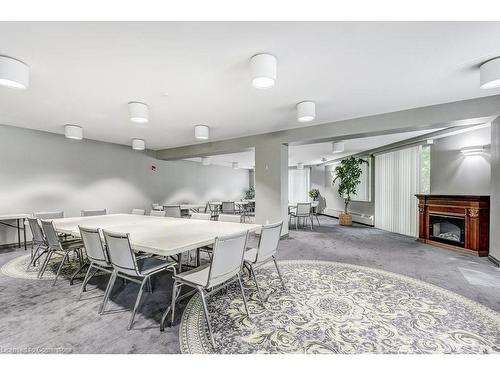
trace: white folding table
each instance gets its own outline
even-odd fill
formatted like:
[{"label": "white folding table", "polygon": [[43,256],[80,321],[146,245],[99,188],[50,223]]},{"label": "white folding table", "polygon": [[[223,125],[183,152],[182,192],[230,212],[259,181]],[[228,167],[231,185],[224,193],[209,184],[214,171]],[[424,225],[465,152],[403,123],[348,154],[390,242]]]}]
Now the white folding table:
[{"label": "white folding table", "polygon": [[[21,246],[21,230],[23,231],[24,247],[25,251],[27,249],[26,240],[26,232],[25,219],[33,217],[29,214],[24,214],[0,214],[0,224],[13,228],[17,229],[18,245],[19,249]],[[5,221],[13,221],[16,220],[16,225],[11,224]]]},{"label": "white folding table", "polygon": [[247,230],[254,233],[262,226],[258,224],[232,223],[203,220],[196,220],[180,218],[159,217],[125,214],[111,214],[107,215],[84,217],[64,218],[52,220],[57,231],[79,237],[80,233],[78,226],[97,228],[120,233],[129,233],[130,241],[133,250],[140,251],[161,256],[172,256],[201,247],[214,244],[216,237],[233,234]]}]

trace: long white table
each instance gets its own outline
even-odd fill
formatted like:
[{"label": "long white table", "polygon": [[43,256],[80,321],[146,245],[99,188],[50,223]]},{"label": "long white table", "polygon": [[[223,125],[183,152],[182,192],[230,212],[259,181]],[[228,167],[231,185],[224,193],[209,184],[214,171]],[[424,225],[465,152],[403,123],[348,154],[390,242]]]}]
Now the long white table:
[{"label": "long white table", "polygon": [[[19,213],[21,214],[0,214],[0,224],[9,227],[17,229],[18,245],[19,249],[21,246],[21,230],[23,231],[24,247],[25,251],[27,249],[26,240],[26,232],[25,219],[33,217],[31,214]],[[16,225],[13,225],[7,222],[16,220]]]},{"label": "long white table", "polygon": [[120,233],[129,233],[131,245],[134,250],[162,256],[171,256],[201,247],[213,244],[217,236],[228,235],[247,230],[254,232],[262,226],[258,224],[231,223],[225,222],[148,216],[125,214],[109,214],[111,215],[54,219],[53,222],[57,232],[80,237],[79,225],[86,227],[97,228]]}]

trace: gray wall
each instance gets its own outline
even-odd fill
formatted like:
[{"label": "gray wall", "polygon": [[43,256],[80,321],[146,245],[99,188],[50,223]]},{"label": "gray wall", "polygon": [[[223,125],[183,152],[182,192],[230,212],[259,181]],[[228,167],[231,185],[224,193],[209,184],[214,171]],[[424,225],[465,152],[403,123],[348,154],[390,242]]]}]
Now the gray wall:
[{"label": "gray wall", "polygon": [[489,145],[491,141],[491,131],[489,127],[468,132],[454,135],[436,140],[431,147],[431,194],[467,194],[488,195],[490,191],[490,177],[491,173],[489,152],[482,155],[464,157],[459,148],[464,147],[480,145]]},{"label": "gray wall", "polygon": [[[9,213],[32,213],[38,211],[64,210],[66,216],[79,216],[82,208],[107,208],[109,213],[129,212],[133,208],[150,208],[152,202],[166,203],[181,202],[204,202],[210,199],[240,199],[249,184],[248,170],[235,170],[231,168],[219,166],[203,166],[199,163],[184,161],[167,161],[157,160],[142,152],[133,151],[130,147],[107,143],[87,140],[81,141],[71,141],[60,135],[7,126],[0,126],[0,214]],[[0,244],[15,242],[15,232],[0,225]],[[156,172],[152,171],[151,165],[156,166]]]}]

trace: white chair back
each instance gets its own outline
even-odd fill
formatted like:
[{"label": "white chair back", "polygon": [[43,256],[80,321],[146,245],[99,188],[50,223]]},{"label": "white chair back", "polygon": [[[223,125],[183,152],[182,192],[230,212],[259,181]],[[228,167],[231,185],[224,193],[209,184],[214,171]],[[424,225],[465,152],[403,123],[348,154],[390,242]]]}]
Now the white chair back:
[{"label": "white chair back", "polygon": [[62,218],[64,217],[64,212],[62,211],[54,211],[50,212],[38,212],[34,213],[34,217],[41,220],[53,219]]},{"label": "white chair back", "polygon": [[79,226],[81,236],[87,256],[91,261],[99,265],[104,267],[108,267],[111,265],[109,259],[106,248],[102,242],[100,233],[98,228],[87,228]]},{"label": "white chair back", "polygon": [[192,219],[201,220],[210,220],[211,216],[209,213],[192,213],[190,218]]},{"label": "white chair back", "polygon": [[97,216],[106,215],[107,213],[106,209],[88,209],[86,210],[81,210],[81,215],[82,217],[87,216]]},{"label": "white chair back", "polygon": [[145,211],[144,209],[140,209],[134,208],[131,213],[134,215],[145,215]]},{"label": "white chair back", "polygon": [[257,263],[264,261],[268,259],[276,253],[281,236],[283,221],[280,222],[262,226],[257,255],[256,262]]},{"label": "white chair back", "polygon": [[159,203],[153,203],[152,205],[152,209],[155,210],[163,210],[163,206],[158,204]]},{"label": "white chair back", "polygon": [[248,235],[248,231],[244,231],[233,235],[217,237],[213,248],[213,254],[209,272],[208,281],[206,287],[209,288],[214,287],[236,276],[241,269],[243,262],[243,258],[246,247]]},{"label": "white chair back", "polygon": [[62,248],[60,244],[59,238],[56,232],[52,221],[41,220],[42,227],[48,246],[54,249],[58,250],[62,250]]},{"label": "white chair back", "polygon": [[299,216],[306,216],[310,214],[311,210],[311,203],[298,203],[297,206],[297,211],[296,215]]},{"label": "white chair back", "polygon": [[165,212],[167,217],[180,218],[181,218],[181,209],[179,205],[166,205],[164,206]]},{"label": "white chair back", "polygon": [[222,204],[222,213],[234,213],[235,211],[235,202],[233,201],[223,201]]},{"label": "white chair back", "polygon": [[135,255],[131,247],[128,234],[116,233],[103,230],[105,241],[108,251],[109,259],[114,268],[118,271],[131,276],[140,276],[137,265]]},{"label": "white chair back", "polygon": [[161,217],[165,217],[165,211],[156,210],[153,210],[150,212],[150,216]]},{"label": "white chair back", "polygon": [[239,215],[220,214],[219,214],[218,219],[218,221],[224,222],[228,222],[241,223],[241,216]]},{"label": "white chair back", "polygon": [[45,239],[39,222],[38,219],[32,218],[28,218],[29,226],[32,233],[33,242],[38,245],[43,244],[45,244]]}]

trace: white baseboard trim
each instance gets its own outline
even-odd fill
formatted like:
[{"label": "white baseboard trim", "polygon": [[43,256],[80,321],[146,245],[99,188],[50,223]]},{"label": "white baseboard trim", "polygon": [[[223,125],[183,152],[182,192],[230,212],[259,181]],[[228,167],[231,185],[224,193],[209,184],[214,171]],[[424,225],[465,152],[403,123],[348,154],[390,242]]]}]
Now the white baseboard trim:
[{"label": "white baseboard trim", "polygon": [[[354,222],[371,226],[374,226],[374,217],[373,215],[369,215],[352,212],[351,211],[353,223]],[[338,218],[340,213],[344,211],[342,210],[330,208],[326,208],[323,210],[323,214],[328,216],[332,216],[336,218]]]}]

